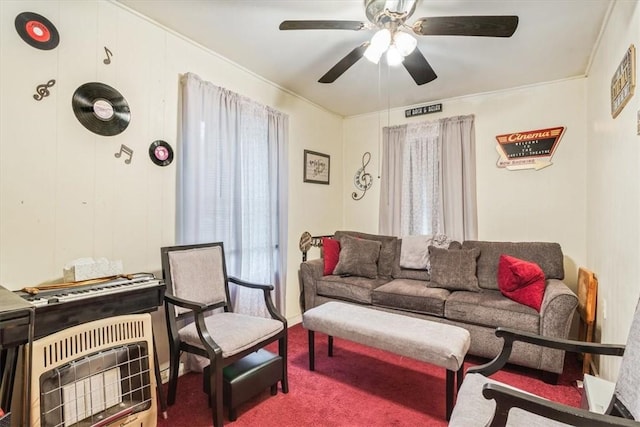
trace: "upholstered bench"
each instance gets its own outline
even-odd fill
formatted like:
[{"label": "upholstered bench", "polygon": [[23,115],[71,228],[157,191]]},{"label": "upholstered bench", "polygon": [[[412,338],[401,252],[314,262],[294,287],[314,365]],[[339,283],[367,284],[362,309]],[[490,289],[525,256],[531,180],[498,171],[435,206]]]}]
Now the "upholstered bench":
[{"label": "upholstered bench", "polygon": [[303,326],[308,330],[309,348],[309,369],[315,371],[315,359],[314,352],[316,331],[329,335],[329,356],[333,356],[333,336],[376,348],[446,368],[446,418],[449,419],[453,408],[454,386],[454,376],[457,372],[457,387],[461,385],[463,373],[463,362],[470,345],[470,333],[463,328],[386,312],[355,305],[331,301],[306,311],[303,315]]},{"label": "upholstered bench", "polygon": [[[277,395],[277,382],[282,379],[282,357],[265,350],[261,349],[256,352],[250,354],[223,369],[223,399],[228,408],[229,420],[234,422],[237,418],[236,408],[242,403],[261,393],[265,388],[270,387],[271,395]],[[209,394],[208,372],[210,368],[208,364],[205,368],[203,387],[204,391]]]}]

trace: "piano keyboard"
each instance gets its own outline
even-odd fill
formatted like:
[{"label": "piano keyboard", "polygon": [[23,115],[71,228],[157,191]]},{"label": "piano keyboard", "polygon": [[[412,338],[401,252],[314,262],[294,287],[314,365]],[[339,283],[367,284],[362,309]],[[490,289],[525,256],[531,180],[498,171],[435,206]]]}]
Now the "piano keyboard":
[{"label": "piano keyboard", "polygon": [[114,294],[122,292],[127,292],[138,289],[158,286],[161,282],[152,275],[152,274],[136,274],[132,279],[120,278],[98,284],[43,291],[35,295],[23,295],[24,299],[37,307],[45,306],[51,304],[61,303]]}]

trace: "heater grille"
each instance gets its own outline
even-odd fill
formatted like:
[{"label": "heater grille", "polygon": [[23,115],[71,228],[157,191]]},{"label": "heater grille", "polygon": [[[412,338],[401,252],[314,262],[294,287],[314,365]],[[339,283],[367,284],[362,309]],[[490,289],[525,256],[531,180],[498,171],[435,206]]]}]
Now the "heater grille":
[{"label": "heater grille", "polygon": [[145,420],[155,420],[156,415],[155,392],[155,379],[152,374],[153,364],[151,321],[148,314],[108,318],[77,326],[40,339],[33,343],[32,380],[32,403],[31,408],[32,424],[44,427],[77,427],[121,425],[136,420],[136,425],[145,425]]}]

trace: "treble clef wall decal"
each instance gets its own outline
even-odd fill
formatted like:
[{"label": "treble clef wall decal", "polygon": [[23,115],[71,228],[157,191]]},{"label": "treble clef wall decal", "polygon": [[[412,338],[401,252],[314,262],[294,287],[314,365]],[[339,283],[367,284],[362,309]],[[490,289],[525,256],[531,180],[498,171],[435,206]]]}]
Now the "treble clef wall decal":
[{"label": "treble clef wall decal", "polygon": [[355,175],[354,180],[354,184],[357,189],[364,192],[360,196],[355,192],[352,193],[352,198],[357,201],[362,199],[372,184],[372,176],[365,171],[365,167],[369,164],[371,157],[370,152],[364,152],[362,159],[362,167],[358,169]]},{"label": "treble clef wall decal", "polygon": [[33,97],[36,101],[40,101],[45,97],[49,96],[50,93],[49,88],[54,86],[56,82],[56,80],[55,79],[51,79],[45,84],[41,84],[36,87],[36,91],[37,93],[33,95]]}]

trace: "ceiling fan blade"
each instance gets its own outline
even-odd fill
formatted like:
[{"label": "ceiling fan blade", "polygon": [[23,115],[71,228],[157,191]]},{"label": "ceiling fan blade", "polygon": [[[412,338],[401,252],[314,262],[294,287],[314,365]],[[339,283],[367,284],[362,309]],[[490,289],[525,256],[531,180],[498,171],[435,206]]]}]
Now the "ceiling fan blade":
[{"label": "ceiling fan blade", "polygon": [[369,45],[369,42],[365,42],[359,46],[354,49],[329,70],[329,71],[318,80],[318,82],[323,83],[332,83],[354,64],[363,57],[365,51]]},{"label": "ceiling fan blade", "polygon": [[365,23],[358,21],[348,21],[326,20],[288,20],[282,22],[279,27],[280,30],[310,30],[319,29],[323,30],[327,29],[332,30],[352,30],[357,31],[365,28]]},{"label": "ceiling fan blade", "polygon": [[429,17],[421,18],[414,23],[412,27],[414,32],[419,35],[443,35],[466,36],[507,37],[511,37],[517,28],[519,19],[518,16],[453,16],[449,17]]},{"label": "ceiling fan blade", "polygon": [[435,80],[437,76],[433,69],[419,49],[415,48],[412,53],[405,57],[403,63],[404,66],[418,86]]}]

